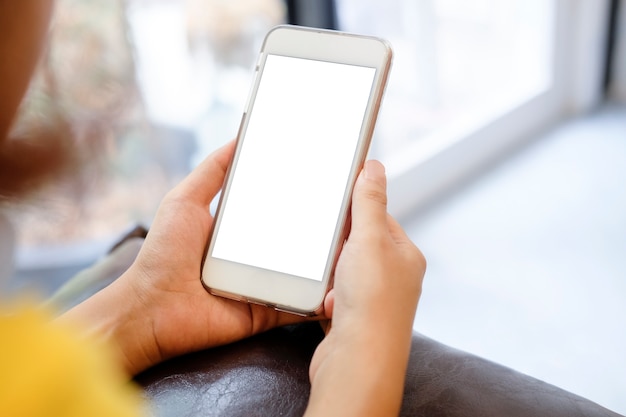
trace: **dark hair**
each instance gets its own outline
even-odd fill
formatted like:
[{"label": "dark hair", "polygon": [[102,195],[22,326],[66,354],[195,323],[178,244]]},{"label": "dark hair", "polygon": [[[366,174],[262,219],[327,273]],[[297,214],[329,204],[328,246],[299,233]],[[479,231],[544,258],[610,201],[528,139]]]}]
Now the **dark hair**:
[{"label": "dark hair", "polygon": [[42,189],[46,184],[67,178],[69,172],[79,169],[79,152],[71,148],[71,128],[60,118],[56,120],[49,117],[47,121],[38,126],[30,125],[28,131],[21,131],[13,133],[0,144],[0,201],[14,201],[19,200]]},{"label": "dark hair", "polygon": [[78,189],[86,176],[104,167],[112,142],[138,113],[130,110],[139,108],[132,53],[126,32],[126,22],[123,8],[119,2],[105,2],[95,8],[90,6],[90,2],[69,2],[63,7],[57,8],[49,38],[49,43],[21,106],[12,129],[6,138],[0,138],[0,202],[19,201],[40,191],[48,185],[62,182]]}]

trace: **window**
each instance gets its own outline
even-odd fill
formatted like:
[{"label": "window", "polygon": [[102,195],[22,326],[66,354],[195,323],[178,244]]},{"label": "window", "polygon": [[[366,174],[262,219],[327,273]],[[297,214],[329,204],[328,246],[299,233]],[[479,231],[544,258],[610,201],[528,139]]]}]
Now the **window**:
[{"label": "window", "polygon": [[[372,156],[385,161],[389,172],[390,211],[401,218],[525,139],[529,134],[554,122],[571,109],[584,108],[595,100],[598,69],[596,55],[600,53],[606,1],[584,0],[574,3],[563,0],[390,0],[383,3],[373,0],[329,0],[312,2],[305,0],[167,0],[59,0],[50,51],[29,94],[23,120],[27,122],[29,114],[50,112],[52,103],[70,119],[79,144],[97,156],[89,168],[78,175],[80,188],[60,188],[46,197],[45,214],[35,208],[17,212],[20,246],[18,267],[65,263],[94,258],[126,229],[138,222],[149,223],[162,196],[209,152],[235,135],[249,86],[253,62],[264,34],[273,26],[289,20],[386,37],[395,47],[395,61],[372,149]],[[96,120],[107,120],[94,129],[99,132],[96,144],[90,133]],[[82,204],[74,204],[78,194],[82,196]],[[61,244],[60,253],[50,252]],[[50,79],[56,85],[51,94]]]},{"label": "window", "polygon": [[[503,2],[495,0],[426,0],[422,1],[394,0],[383,3],[373,1],[337,0],[340,28],[352,31],[370,33],[388,38],[395,50],[395,61],[377,131],[373,156],[386,162],[392,176],[400,176],[441,152],[482,125],[491,121],[510,109],[551,88],[551,56],[553,21],[553,1],[537,0],[514,0]],[[409,210],[415,203],[406,203],[403,211]],[[411,187],[402,192],[411,193]],[[480,148],[471,152],[481,152]]]},{"label": "window", "polygon": [[463,120],[492,117],[505,107],[530,97],[546,89],[550,81],[549,61],[551,1],[539,0],[514,0],[505,2],[485,0],[435,0],[419,1],[395,0],[382,4],[376,1],[338,0],[342,28],[357,32],[373,32],[389,38],[396,51],[396,61],[389,88],[380,127],[380,138],[376,152],[381,158],[389,158],[395,153],[404,151],[414,143],[427,140],[432,132]]},{"label": "window", "polygon": [[56,187],[31,206],[20,206],[18,211],[12,214],[18,224],[18,242],[17,267],[22,269],[43,268],[90,262],[102,253],[126,230],[138,223],[149,224],[162,197],[208,153],[235,136],[249,87],[251,70],[263,37],[270,28],[286,20],[287,10],[282,0],[240,0],[233,2],[214,0],[58,0],[50,38],[50,50],[37,74],[24,106],[20,123],[28,124],[32,117],[62,114],[75,132],[74,144],[84,150],[91,161],[76,177],[75,183]]},{"label": "window", "polygon": [[504,2],[496,0],[391,0],[384,3],[360,0],[336,0],[339,28],[347,30],[369,33],[387,38],[395,46],[396,58],[377,131],[372,155],[386,163],[389,177],[390,211],[398,217],[407,215],[532,136],[571,112],[584,111],[599,101],[601,70],[607,2],[588,0],[573,2],[562,0],[512,0]]}]

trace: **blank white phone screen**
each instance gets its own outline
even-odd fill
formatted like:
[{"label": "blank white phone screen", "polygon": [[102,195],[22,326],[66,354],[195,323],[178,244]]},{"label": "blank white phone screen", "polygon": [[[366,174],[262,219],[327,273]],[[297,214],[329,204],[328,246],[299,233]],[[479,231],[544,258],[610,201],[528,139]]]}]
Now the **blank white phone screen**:
[{"label": "blank white phone screen", "polygon": [[224,205],[211,256],[217,258],[315,280],[322,280],[336,227],[375,74],[375,68],[341,64],[274,55],[268,55],[227,198]]}]

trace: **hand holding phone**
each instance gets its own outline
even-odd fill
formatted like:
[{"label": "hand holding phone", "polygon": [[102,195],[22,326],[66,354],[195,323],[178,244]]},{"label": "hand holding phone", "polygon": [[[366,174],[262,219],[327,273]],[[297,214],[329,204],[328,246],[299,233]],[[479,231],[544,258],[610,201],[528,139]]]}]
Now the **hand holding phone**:
[{"label": "hand holding phone", "polygon": [[391,49],[387,43],[379,39],[330,31],[282,26],[271,31],[266,37],[259,59],[250,98],[242,119],[234,158],[226,180],[208,245],[203,267],[202,283],[212,294],[273,307],[278,310],[307,315],[318,313],[331,281],[336,258],[345,238],[345,227],[353,186],[367,153],[391,63]]},{"label": "hand holding phone", "polygon": [[310,366],[311,394],[306,416],[323,415],[398,415],[400,408],[412,337],[412,328],[426,265],[425,259],[394,219],[386,213],[386,184],[383,166],[376,161],[368,161],[355,186],[352,205],[352,226],[349,237],[342,250],[336,267],[334,287],[325,299],[324,314],[332,319],[326,327],[327,336],[316,348]]}]

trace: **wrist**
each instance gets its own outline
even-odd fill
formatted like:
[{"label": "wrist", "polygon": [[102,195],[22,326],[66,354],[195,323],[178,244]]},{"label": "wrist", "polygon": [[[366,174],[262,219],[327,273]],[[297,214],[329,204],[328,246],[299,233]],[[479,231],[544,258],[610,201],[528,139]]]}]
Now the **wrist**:
[{"label": "wrist", "polygon": [[140,301],[126,285],[126,281],[121,277],[115,282],[60,316],[58,320],[78,328],[84,336],[109,346],[123,369],[128,375],[132,376],[158,362],[159,352],[150,330],[151,326],[145,310],[140,307]]},{"label": "wrist", "polygon": [[333,338],[332,333],[338,329],[333,328],[324,343],[330,343],[326,348],[329,353],[316,368],[315,373],[312,377],[311,395],[306,415],[379,416],[397,415],[400,409],[410,346],[410,337],[405,341],[387,338],[383,335],[375,338],[364,335]]}]

